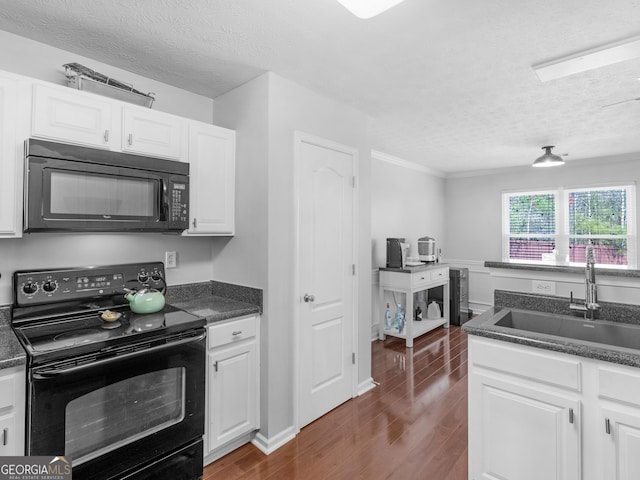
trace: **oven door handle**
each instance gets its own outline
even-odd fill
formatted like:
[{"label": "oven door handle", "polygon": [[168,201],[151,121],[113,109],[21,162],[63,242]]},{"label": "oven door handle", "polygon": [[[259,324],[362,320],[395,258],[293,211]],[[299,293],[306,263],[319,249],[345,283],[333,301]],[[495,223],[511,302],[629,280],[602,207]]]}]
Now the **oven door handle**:
[{"label": "oven door handle", "polygon": [[133,358],[141,355],[164,350],[170,348],[188,343],[200,341],[206,338],[206,331],[197,336],[179,340],[173,342],[119,355],[105,359],[92,362],[77,366],[62,368],[44,369],[40,372],[35,368],[32,374],[34,379],[46,379],[58,376],[71,374],[79,372],[98,366],[105,366],[121,360]]}]

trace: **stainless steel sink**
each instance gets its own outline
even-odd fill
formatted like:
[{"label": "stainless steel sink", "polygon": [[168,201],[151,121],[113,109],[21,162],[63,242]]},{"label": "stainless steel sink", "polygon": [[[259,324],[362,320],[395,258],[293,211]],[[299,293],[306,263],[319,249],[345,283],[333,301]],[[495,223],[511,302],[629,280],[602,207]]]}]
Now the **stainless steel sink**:
[{"label": "stainless steel sink", "polygon": [[587,320],[577,317],[514,309],[503,309],[494,316],[494,325],[507,328],[576,340],[603,344],[627,348],[640,349],[640,325],[620,323],[601,320]]}]

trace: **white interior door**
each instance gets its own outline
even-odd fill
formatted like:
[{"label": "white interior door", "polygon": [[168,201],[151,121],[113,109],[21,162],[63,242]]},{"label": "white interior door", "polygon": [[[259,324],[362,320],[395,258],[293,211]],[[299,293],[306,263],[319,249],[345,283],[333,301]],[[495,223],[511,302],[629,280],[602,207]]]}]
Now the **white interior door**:
[{"label": "white interior door", "polygon": [[299,320],[299,427],[301,428],[352,397],[354,368],[353,355],[355,277],[354,272],[354,171],[357,151],[327,141],[298,134],[296,140],[296,156],[299,184],[299,256],[298,260],[300,301]]}]

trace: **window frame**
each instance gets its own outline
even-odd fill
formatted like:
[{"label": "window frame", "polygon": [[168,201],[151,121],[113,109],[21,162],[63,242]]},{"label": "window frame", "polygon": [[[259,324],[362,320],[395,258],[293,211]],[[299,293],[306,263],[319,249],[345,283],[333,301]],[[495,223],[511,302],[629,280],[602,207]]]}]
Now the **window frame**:
[{"label": "window frame", "polygon": [[[538,265],[554,265],[581,266],[585,263],[569,262],[570,240],[574,238],[613,239],[626,239],[627,245],[627,265],[601,264],[595,264],[599,267],[604,268],[627,269],[635,269],[637,265],[636,216],[637,216],[636,183],[623,183],[583,186],[533,189],[525,190],[511,190],[502,192],[502,252],[503,262]],[[545,194],[554,194],[555,204],[555,235],[544,235],[549,238],[554,238],[557,254],[555,258],[536,260],[510,259],[510,238],[520,237],[525,238],[532,235],[510,234],[510,216],[509,199],[514,196],[533,195],[543,195]],[[569,194],[572,192],[605,190],[626,189],[627,207],[627,235],[586,235],[570,234],[569,216]]]},{"label": "window frame", "polygon": [[514,196],[541,195],[553,194],[554,200],[555,228],[555,234],[545,234],[543,237],[552,238],[557,247],[559,232],[558,227],[559,203],[558,198],[560,192],[556,189],[543,189],[539,190],[517,191],[502,192],[502,249],[503,261],[513,263],[538,264],[544,264],[548,263],[541,260],[528,260],[522,259],[512,260],[509,255],[510,253],[510,238],[529,238],[533,235],[517,234],[510,233],[510,203],[509,199]]}]

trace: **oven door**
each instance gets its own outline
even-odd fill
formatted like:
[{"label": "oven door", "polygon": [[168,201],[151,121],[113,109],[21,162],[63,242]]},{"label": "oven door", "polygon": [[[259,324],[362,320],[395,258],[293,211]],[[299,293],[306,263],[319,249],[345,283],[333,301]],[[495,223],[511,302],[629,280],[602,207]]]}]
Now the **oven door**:
[{"label": "oven door", "polygon": [[[164,461],[168,465],[183,462],[184,477],[171,476],[171,480],[180,478],[189,479],[198,478],[202,473],[202,455],[194,454],[193,447],[185,455],[184,448],[196,442],[196,451],[202,452],[201,442],[204,431],[205,387],[205,331],[197,329],[192,336],[158,346],[130,345],[127,351],[118,356],[72,365],[61,363],[32,368],[29,381],[29,411],[27,431],[27,456],[48,456],[63,455],[72,461],[74,478],[106,479],[126,478],[134,472],[156,467]],[[140,474],[131,478],[147,478]],[[155,474],[153,478],[166,478]]]}]

